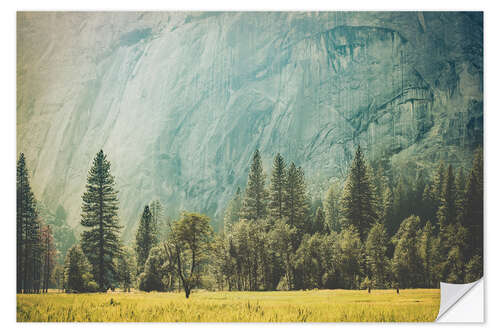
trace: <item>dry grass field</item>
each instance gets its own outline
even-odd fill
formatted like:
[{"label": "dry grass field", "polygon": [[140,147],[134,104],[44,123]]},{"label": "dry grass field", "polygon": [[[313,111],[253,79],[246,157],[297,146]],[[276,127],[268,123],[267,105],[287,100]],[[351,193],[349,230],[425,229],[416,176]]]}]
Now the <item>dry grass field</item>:
[{"label": "dry grass field", "polygon": [[148,293],[138,292],[126,293],[74,294],[52,293],[41,295],[17,295],[17,320],[21,322],[31,321],[36,322],[416,322],[434,321],[439,310],[440,294],[438,289],[401,290],[398,296],[394,290],[374,290],[369,294],[365,291],[341,290],[286,291],[268,292],[215,292],[201,291],[193,293],[189,299],[185,299],[183,293]]}]

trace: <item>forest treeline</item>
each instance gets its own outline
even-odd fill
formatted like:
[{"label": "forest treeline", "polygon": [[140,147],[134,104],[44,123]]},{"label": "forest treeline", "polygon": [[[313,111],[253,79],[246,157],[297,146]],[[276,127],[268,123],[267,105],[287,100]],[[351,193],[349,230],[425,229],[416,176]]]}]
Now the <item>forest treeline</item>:
[{"label": "forest treeline", "polygon": [[[390,167],[381,163],[370,165],[358,145],[345,182],[333,182],[321,200],[312,200],[302,168],[287,162],[280,154],[276,154],[268,183],[258,149],[253,156],[245,190],[237,188],[225,211],[222,231],[216,233],[211,229],[209,218],[203,214],[183,212],[178,220],[173,221],[167,217],[160,202],[156,200],[146,205],[140,215],[134,243],[126,247],[121,239],[121,227],[118,220],[118,202],[109,162],[102,151],[97,154],[89,171],[82,206],[81,224],[84,229],[78,242],[68,249],[67,235],[54,243],[53,223],[44,223],[30,187],[24,155],[20,155],[17,167],[17,293],[44,292],[50,286],[73,292],[103,291],[115,288],[166,291],[183,289],[187,298],[194,288],[218,290],[284,290],[326,288],[438,288],[440,281],[459,283],[475,281],[483,275],[483,158],[481,149],[476,150],[471,169],[466,171],[441,164],[434,170],[420,170],[414,179],[396,176]],[[55,216],[66,216],[60,211]]]}]

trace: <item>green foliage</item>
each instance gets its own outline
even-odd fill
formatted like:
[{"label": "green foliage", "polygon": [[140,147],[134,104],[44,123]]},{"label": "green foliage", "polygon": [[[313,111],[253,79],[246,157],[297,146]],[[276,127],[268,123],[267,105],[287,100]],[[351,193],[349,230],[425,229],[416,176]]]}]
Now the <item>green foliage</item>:
[{"label": "green foliage", "polygon": [[56,264],[53,270],[52,271],[51,280],[55,288],[61,290],[64,288],[64,266],[62,265]]},{"label": "green foliage", "polygon": [[285,202],[284,200],[285,208],[285,217],[288,224],[297,229],[298,239],[295,246],[299,245],[302,233],[306,232],[306,216],[308,209],[308,203],[306,195],[306,190],[305,177],[302,168],[298,167],[298,169],[292,161],[288,169],[286,181]]},{"label": "green foliage", "polygon": [[322,207],[321,206],[317,208],[314,219],[313,223],[312,234],[316,233],[325,234],[329,232],[329,229],[326,223],[326,220],[324,212]]},{"label": "green foliage", "polygon": [[149,205],[150,210],[151,214],[151,225],[152,223],[151,231],[153,235],[155,235],[156,240],[156,244],[163,240],[166,240],[166,235],[164,235],[166,227],[165,223],[166,217],[165,219],[163,207],[159,200],[153,200]]},{"label": "green foliage", "polygon": [[329,230],[336,232],[340,232],[341,228],[340,219],[340,204],[341,186],[337,182],[333,182],[328,189],[325,197],[323,203],[325,214],[325,222]]},{"label": "green foliage", "polygon": [[16,244],[17,250],[17,284],[16,289],[18,293],[34,293],[39,292],[40,288],[42,263],[41,260],[41,240],[40,235],[41,223],[38,212],[36,208],[37,204],[29,182],[28,170],[26,164],[25,158],[23,153],[21,153],[17,163],[16,182],[16,234],[17,240]]},{"label": "green foliage", "polygon": [[190,292],[200,281],[203,265],[205,264],[211,249],[211,241],[213,237],[213,231],[209,223],[209,218],[202,214],[183,212],[180,219],[174,223],[170,241],[173,245],[173,254],[177,266],[178,276],[182,283],[185,292],[186,298],[189,298]]},{"label": "green foliage", "polygon": [[338,244],[338,254],[339,258],[337,271],[340,273],[341,277],[342,288],[354,289],[358,287],[360,282],[360,278],[362,274],[363,254],[363,245],[360,238],[358,230],[353,226],[351,225],[341,231],[337,240]]},{"label": "green foliage", "polygon": [[408,187],[403,178],[403,176],[400,176],[393,192],[393,217],[394,221],[389,224],[391,235],[396,231],[398,226],[401,221],[408,217],[407,214],[409,213],[408,198],[408,190],[407,192]]},{"label": "green foliage", "polygon": [[456,206],[457,200],[456,181],[454,176],[453,169],[450,164],[445,175],[440,198],[440,205],[437,214],[438,221],[440,227],[443,231],[447,226],[455,224],[457,221],[457,210]]},{"label": "green foliage", "polygon": [[125,247],[120,254],[116,259],[117,275],[117,281],[124,291],[130,291],[130,288],[133,286],[137,270],[136,266],[137,266],[135,257],[131,248]]},{"label": "green foliage", "polygon": [[429,215],[433,221],[436,221],[437,212],[441,204],[441,198],[443,190],[445,177],[445,166],[442,160],[439,165],[437,170],[435,171],[433,179],[429,189],[427,204],[429,205]]},{"label": "green foliage", "polygon": [[342,224],[344,228],[351,226],[355,227],[358,231],[364,240],[371,227],[377,220],[377,206],[375,202],[374,191],[374,187],[368,171],[367,165],[360,147],[358,147],[348,175],[344,188],[341,201]]},{"label": "green foliage", "polygon": [[388,185],[383,192],[382,200],[383,204],[382,203],[381,213],[379,217],[379,221],[383,224],[390,235],[392,235],[396,232],[399,225],[399,221],[397,221],[395,217],[394,200],[393,193],[390,187]]},{"label": "green foliage", "polygon": [[55,266],[55,258],[57,254],[54,244],[54,239],[52,234],[52,230],[50,225],[44,225],[41,230],[40,241],[41,250],[42,268],[42,292],[48,292],[49,285],[51,281],[52,271]]},{"label": "green foliage", "polygon": [[401,288],[416,287],[420,287],[423,279],[422,275],[423,269],[422,260],[418,246],[420,237],[420,218],[415,216],[410,216],[404,220],[396,234],[392,239],[395,244],[395,249],[392,264],[393,273],[395,280]]},{"label": "green foliage", "polygon": [[101,291],[107,290],[112,284],[116,277],[116,271],[113,259],[119,255],[121,250],[121,243],[119,237],[120,226],[117,218],[118,206],[117,192],[114,189],[114,178],[110,172],[110,164],[107,160],[102,150],[100,150],[94,159],[92,167],[89,171],[87,179],[86,190],[83,195],[82,213],[81,224],[85,229],[81,235],[81,246],[92,267],[92,272]]},{"label": "green foliage", "polygon": [[77,242],[74,231],[68,224],[66,211],[62,205],[58,205],[55,213],[53,213],[42,203],[38,201],[37,206],[40,215],[47,225],[50,225],[54,239],[54,242],[57,252],[56,261],[63,266],[67,251]]},{"label": "green foliage", "polygon": [[483,256],[483,222],[484,218],[483,203],[483,153],[482,149],[478,149],[475,154],[473,164],[467,180],[466,188],[464,198],[464,210],[463,225],[470,230],[470,238],[468,242],[471,246],[474,255],[477,255],[482,258]]},{"label": "green foliage", "polygon": [[249,174],[247,186],[245,192],[241,217],[250,220],[255,220],[265,218],[267,214],[267,204],[268,194],[265,185],[265,176],[263,170],[260,154],[257,148],[253,156]]},{"label": "green foliage", "polygon": [[480,279],[483,275],[483,262],[482,258],[478,255],[474,255],[467,264],[465,268],[465,283],[469,283],[474,282]]},{"label": "green foliage", "polygon": [[64,271],[64,289],[68,292],[91,292],[97,290],[97,284],[93,281],[93,277],[91,271],[91,267],[86,257],[82,251],[79,245],[75,245],[69,249],[66,257]]},{"label": "green foliage", "polygon": [[388,238],[384,226],[377,222],[371,229],[368,235],[365,246],[366,258],[366,262],[372,288],[385,288],[387,285],[389,273],[389,261],[386,254],[387,250]]},{"label": "green foliage", "polygon": [[325,258],[324,247],[325,239],[326,235],[321,235],[317,233],[311,236],[306,234],[303,238],[301,243],[294,256],[295,270],[295,288],[300,289],[304,289],[323,288],[323,278],[327,270]]},{"label": "green foliage", "polygon": [[[331,184],[322,203],[319,193],[307,193],[304,171],[291,162],[288,167],[280,153],[275,157],[268,197],[259,151],[255,152],[243,199],[239,188],[225,211],[223,232],[215,237],[205,215],[183,212],[180,219],[172,224],[163,215],[161,204],[156,200],[144,208],[136,235],[135,251],[122,247],[118,237],[120,227],[117,220],[118,203],[109,164],[102,151],[98,153],[90,170],[83,200],[81,224],[86,228],[82,235],[81,249],[75,245],[67,253],[63,272],[54,261],[56,250],[74,243],[74,235],[67,225],[65,208],[58,206],[54,215],[41,204],[36,204],[30,188],[23,154],[18,162],[18,251],[24,255],[18,256],[18,291],[31,292],[48,289],[49,282],[60,287],[62,279],[67,291],[79,292],[101,290],[119,285],[126,291],[135,283],[143,291],[167,291],[182,286],[187,299],[194,288],[240,290],[282,290],[328,288],[387,288],[391,285],[400,288],[437,287],[441,280],[458,283],[474,281],[482,276],[482,204],[483,196],[482,151],[478,151],[466,181],[462,169],[455,176],[451,165],[445,170],[443,162],[436,171],[431,182],[426,183],[424,170],[418,170],[414,181],[399,170],[397,178],[389,171],[378,166],[373,172],[358,146],[343,191],[338,183]],[[61,246],[65,237],[56,233],[68,230],[65,245]],[[41,216],[49,222],[42,227]],[[420,222],[425,217],[429,218],[423,227]],[[52,229],[56,239],[50,238]],[[395,184],[388,179],[397,179]]]},{"label": "green foliage", "polygon": [[469,244],[467,243],[468,235],[468,230],[459,224],[447,225],[441,234],[443,241],[443,245],[446,251],[445,256],[447,253],[447,259],[444,264],[445,281],[452,283],[464,283],[465,275],[466,253],[468,252]]},{"label": "green foliage", "polygon": [[433,236],[434,232],[433,227],[429,220],[427,222],[422,230],[421,236],[419,242],[419,252],[422,259],[424,285],[428,287],[439,287],[439,263],[440,259],[439,250],[439,239]]},{"label": "green foliage", "polygon": [[226,209],[224,216],[224,231],[229,233],[234,224],[238,222],[241,214],[242,206],[242,201],[241,190],[239,186],[235,195],[229,203]]},{"label": "green foliage", "polygon": [[270,193],[270,197],[269,208],[271,217],[275,219],[280,219],[284,217],[285,213],[285,192],[287,177],[287,170],[286,163],[282,156],[278,153],[274,160],[273,167],[271,175]]},{"label": "green foliage", "polygon": [[152,248],[147,259],[145,263],[144,270],[139,276],[138,281],[138,285],[140,290],[149,292],[152,291],[163,291],[167,290],[168,285],[164,282],[168,281],[169,273],[172,274],[173,272],[168,270],[165,264],[169,262],[167,254],[162,246],[158,246]]},{"label": "green foliage", "polygon": [[138,229],[136,233],[135,251],[137,256],[137,271],[139,275],[143,271],[145,263],[149,255],[151,248],[158,244],[157,227],[154,220],[148,205],[146,205],[141,216]]},{"label": "green foliage", "polygon": [[293,243],[296,238],[297,229],[289,225],[282,219],[276,222],[269,234],[270,244],[272,251],[277,257],[283,271],[283,282],[282,289],[291,290],[293,287]]}]

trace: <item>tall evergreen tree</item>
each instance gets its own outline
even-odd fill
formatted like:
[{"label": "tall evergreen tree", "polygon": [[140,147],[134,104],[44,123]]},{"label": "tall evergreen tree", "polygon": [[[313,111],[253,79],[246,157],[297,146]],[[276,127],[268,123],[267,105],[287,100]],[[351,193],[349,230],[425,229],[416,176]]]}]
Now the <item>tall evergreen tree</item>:
[{"label": "tall evergreen tree", "polygon": [[393,194],[391,188],[387,186],[383,194],[382,201],[383,203],[381,211],[381,215],[379,219],[380,223],[382,223],[387,231],[391,237],[397,230],[398,226],[398,222],[395,218],[394,205],[394,201]]},{"label": "tall evergreen tree", "polygon": [[425,213],[423,210],[423,201],[425,188],[426,184],[423,170],[418,170],[415,182],[411,192],[411,197],[409,198],[410,210],[410,214],[418,216],[422,218]]},{"label": "tall evergreen tree", "polygon": [[253,155],[252,162],[248,178],[247,186],[245,192],[245,197],[243,202],[242,217],[249,220],[253,220],[265,218],[267,213],[267,202],[268,194],[265,185],[265,176],[263,170],[261,158],[258,148]]},{"label": "tall evergreen tree", "polygon": [[344,188],[341,201],[342,223],[344,227],[351,225],[355,227],[360,234],[362,239],[365,239],[368,232],[377,219],[377,212],[374,194],[374,187],[368,171],[366,162],[359,145],[357,149]]},{"label": "tall evergreen tree", "polygon": [[83,202],[81,224],[85,229],[82,233],[81,240],[81,247],[92,267],[92,271],[98,285],[100,291],[104,291],[110,288],[116,274],[113,259],[121,253],[121,243],[119,237],[120,226],[117,218],[118,206],[117,192],[114,189],[115,182],[113,177],[110,172],[110,163],[101,149],[94,159],[93,164],[88,174],[87,181],[86,190],[82,197]]},{"label": "tall evergreen tree", "polygon": [[42,260],[43,264],[42,271],[42,292],[48,292],[49,284],[52,272],[55,266],[55,261],[57,253],[54,243],[54,239],[52,233],[52,229],[50,225],[43,225],[41,232]]},{"label": "tall evergreen tree", "polygon": [[136,240],[135,249],[137,257],[137,269],[139,275],[144,269],[144,265],[149,255],[151,249],[158,244],[158,239],[155,228],[152,215],[148,205],[146,205],[141,216],[138,229],[136,235]]},{"label": "tall evergreen tree", "polygon": [[435,204],[434,197],[432,191],[432,184],[426,184],[424,189],[422,203],[422,220],[429,221],[435,221],[435,213],[434,208]]},{"label": "tall evergreen tree", "polygon": [[478,149],[475,154],[472,168],[468,177],[466,187],[464,199],[464,213],[463,222],[464,226],[470,230],[471,238],[469,242],[474,253],[482,259],[483,255],[483,220],[484,216],[483,207],[483,153],[482,149]]},{"label": "tall evergreen tree", "polygon": [[[306,230],[306,215],[308,211],[308,204],[306,193],[306,187],[304,173],[301,167],[297,168],[293,162],[289,166],[287,173],[285,197],[285,216],[288,224],[297,229],[299,238]],[[297,247],[300,244],[296,244]]]},{"label": "tall evergreen tree", "polygon": [[164,221],[164,214],[163,207],[159,200],[154,200],[149,204],[151,215],[151,224],[152,222],[151,228],[152,232],[156,237],[158,241],[160,239],[159,235],[161,226]]},{"label": "tall evergreen tree", "polygon": [[17,282],[16,291],[19,293],[29,293],[37,291],[37,279],[39,282],[40,256],[40,221],[36,207],[36,201],[29,182],[28,170],[26,164],[25,158],[23,153],[21,153],[17,163],[16,184],[16,210],[17,264]]},{"label": "tall evergreen tree", "polygon": [[441,231],[443,231],[445,227],[449,225],[456,224],[457,220],[456,197],[457,199],[456,187],[456,183],[454,175],[452,166],[450,164],[446,172],[440,198],[440,206],[437,213],[437,216]]},{"label": "tall evergreen tree", "polygon": [[273,168],[271,176],[270,193],[270,201],[269,205],[271,217],[275,218],[280,219],[284,217],[284,207],[286,180],[287,173],[286,170],[286,164],[282,156],[278,153],[274,159]]},{"label": "tall evergreen tree", "polygon": [[437,212],[441,204],[441,197],[443,189],[445,177],[445,166],[443,161],[441,161],[434,175],[431,185],[429,189],[428,197],[429,213],[430,217],[431,215],[431,220],[437,222]]},{"label": "tall evergreen tree", "polygon": [[341,228],[340,221],[340,209],[339,205],[340,187],[337,183],[332,183],[328,189],[323,203],[325,214],[325,222],[328,227],[330,231],[340,232]]},{"label": "tall evergreen tree", "polygon": [[326,234],[330,231],[329,230],[326,224],[325,217],[325,215],[322,207],[320,205],[316,210],[316,212],[314,217],[314,221],[312,231],[313,235],[315,233]]},{"label": "tall evergreen tree", "polygon": [[235,195],[229,203],[226,209],[224,216],[224,232],[229,233],[233,225],[237,223],[241,214],[242,206],[242,199],[241,190],[239,186]]},{"label": "tall evergreen tree", "polygon": [[428,220],[422,231],[419,242],[419,246],[420,256],[422,260],[423,270],[424,287],[430,288],[433,287],[437,287],[438,282],[437,275],[439,268],[439,264],[438,241],[437,237],[433,237],[433,227]]},{"label": "tall evergreen tree", "polygon": [[455,204],[457,212],[457,222],[463,225],[464,211],[465,196],[466,182],[465,174],[464,173],[463,168],[459,168],[455,178],[456,180],[456,185],[455,183],[456,191],[456,204]]},{"label": "tall evergreen tree", "polygon": [[396,231],[401,222],[406,218],[409,213],[408,207],[407,202],[408,204],[407,196],[408,198],[407,188],[402,175],[400,175],[397,183],[395,188],[393,192],[394,204],[394,219],[395,219],[394,223],[396,226]]}]

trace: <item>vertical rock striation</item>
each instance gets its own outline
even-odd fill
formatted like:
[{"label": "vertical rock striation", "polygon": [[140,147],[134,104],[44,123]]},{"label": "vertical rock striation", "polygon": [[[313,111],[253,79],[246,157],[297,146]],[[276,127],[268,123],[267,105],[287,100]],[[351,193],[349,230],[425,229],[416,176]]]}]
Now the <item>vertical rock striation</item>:
[{"label": "vertical rock striation", "polygon": [[482,144],[483,86],[483,32],[482,13],[401,12],[259,13],[177,13],[18,13],[17,146],[27,155],[35,194],[53,209],[59,203],[68,209],[72,225],[78,225],[81,200],[87,171],[96,152],[102,148],[108,154],[119,191],[121,219],[129,236],[145,203],[156,197],[165,203],[169,214],[173,215],[180,209],[198,210],[218,217],[239,184],[244,186],[252,152],[258,147],[262,152],[265,168],[269,170],[273,155],[279,151],[287,158],[304,167],[312,193],[318,196],[331,178],[342,177],[358,143],[365,147],[371,160],[383,155],[396,165],[430,165],[442,159],[455,164],[470,163],[472,148]]}]

